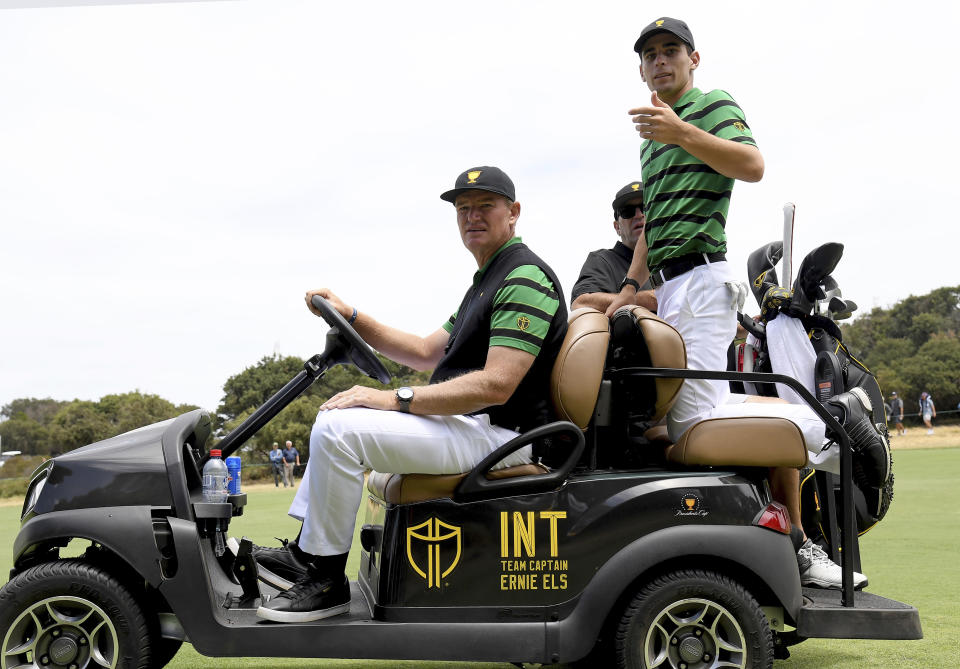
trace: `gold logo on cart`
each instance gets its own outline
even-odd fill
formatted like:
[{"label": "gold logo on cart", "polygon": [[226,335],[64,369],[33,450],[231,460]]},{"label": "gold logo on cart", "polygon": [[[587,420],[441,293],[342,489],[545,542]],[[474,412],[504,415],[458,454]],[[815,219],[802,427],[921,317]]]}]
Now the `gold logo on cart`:
[{"label": "gold logo on cart", "polygon": [[[428,588],[441,588],[441,580],[449,575],[458,564],[461,556],[462,546],[461,528],[446,523],[436,518],[431,518],[425,522],[407,529],[406,536],[406,548],[408,560],[413,570],[428,582]],[[441,552],[441,544],[445,545]],[[453,557],[449,557],[452,551]]]}]

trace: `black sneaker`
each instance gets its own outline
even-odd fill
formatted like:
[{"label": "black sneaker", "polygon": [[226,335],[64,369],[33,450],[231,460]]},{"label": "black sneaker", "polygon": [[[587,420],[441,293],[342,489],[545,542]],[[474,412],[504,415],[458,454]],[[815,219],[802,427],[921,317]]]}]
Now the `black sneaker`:
[{"label": "black sneaker", "polygon": [[872,405],[866,391],[858,387],[835,396],[824,403],[841,408],[843,415],[842,425],[850,438],[853,454],[854,476],[859,484],[877,487],[883,487],[890,475],[892,458],[889,444],[881,429],[870,420],[872,413]]},{"label": "black sneaker", "polygon": [[277,622],[286,623],[308,622],[322,619],[350,611],[350,587],[346,576],[318,578],[312,574],[308,574],[297,582],[293,587],[277,595],[258,608],[257,613],[258,617]]},{"label": "black sneaker", "polygon": [[[282,547],[276,548],[253,545],[252,553],[257,566],[259,579],[280,590],[288,590],[307,575],[308,565],[303,552],[294,541],[277,539],[282,542]],[[236,555],[239,549],[239,543],[232,537],[227,540],[228,548]]]}]

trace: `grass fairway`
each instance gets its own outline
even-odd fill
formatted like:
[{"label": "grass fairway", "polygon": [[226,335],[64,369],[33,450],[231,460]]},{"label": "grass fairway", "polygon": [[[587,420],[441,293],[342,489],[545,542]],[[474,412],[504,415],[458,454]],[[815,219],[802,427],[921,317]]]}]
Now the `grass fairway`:
[{"label": "grass fairway", "polygon": [[[810,640],[792,648],[792,658],[774,663],[777,669],[816,669],[872,667],[877,669],[936,668],[960,667],[960,642],[956,633],[960,620],[960,569],[956,566],[960,555],[960,493],[955,480],[960,468],[960,447],[895,451],[896,497],[886,520],[861,538],[864,572],[870,577],[870,591],[919,607],[925,638],[919,641]],[[427,662],[227,658],[206,658],[186,644],[169,666],[178,669],[213,668],[334,667],[338,669],[391,668],[464,669],[468,668],[511,669],[511,664]],[[295,537],[299,524],[285,515],[293,490],[263,485],[246,488],[250,499],[245,515],[232,521],[231,535],[248,537],[260,544],[275,545],[274,537]],[[19,499],[0,503],[0,574],[5,575],[10,568],[12,539],[18,529]],[[348,569],[355,575],[359,559],[354,549]]]}]

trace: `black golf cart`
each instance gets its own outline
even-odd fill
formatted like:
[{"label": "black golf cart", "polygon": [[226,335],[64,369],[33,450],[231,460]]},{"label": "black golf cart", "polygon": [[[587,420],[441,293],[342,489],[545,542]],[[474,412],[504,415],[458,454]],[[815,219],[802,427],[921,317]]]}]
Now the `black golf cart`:
[{"label": "black golf cart", "polygon": [[[361,563],[349,613],[311,623],[275,625],[254,615],[260,600],[277,592],[259,580],[249,541],[242,540],[237,551],[223,550],[231,518],[244,512],[245,495],[235,495],[222,505],[202,502],[201,477],[212,420],[199,410],[67,453],[44,464],[34,475],[24,502],[9,582],[0,591],[0,668],[162,667],[187,640],[203,655],[421,659],[553,663],[584,661],[590,666],[663,667],[770,667],[787,645],[809,637],[918,639],[922,637],[916,608],[852,588],[857,536],[851,525],[849,441],[831,416],[793,379],[771,375],[687,371],[683,339],[669,326],[638,306],[609,320],[596,310],[576,310],[552,377],[554,406],[564,421],[542,426],[504,445],[471,471],[457,476],[370,474]],[[665,443],[656,425],[670,407],[684,378],[697,377],[788,383],[842,437],[842,591],[802,589],[785,509],[772,501],[765,477],[768,466],[804,466],[807,456],[799,430],[787,420],[770,418],[715,419],[699,423],[674,444]],[[379,360],[335,310],[317,302],[331,328],[325,352],[307,361],[304,370],[218,445],[228,456],[333,365],[352,363],[384,383],[389,377]],[[499,459],[531,443],[542,463],[490,472]],[[91,542],[81,558],[60,558],[61,548],[78,539]]]}]

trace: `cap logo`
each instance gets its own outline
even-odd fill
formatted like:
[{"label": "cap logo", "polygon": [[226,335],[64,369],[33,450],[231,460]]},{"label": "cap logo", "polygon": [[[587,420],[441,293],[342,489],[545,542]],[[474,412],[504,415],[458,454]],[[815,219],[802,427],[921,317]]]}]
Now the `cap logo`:
[{"label": "cap logo", "polygon": [[663,25],[664,21],[665,20],[658,20],[654,23],[656,23],[657,27],[661,27]]},{"label": "cap logo", "polygon": [[477,179],[482,173],[482,171],[478,170],[476,171],[472,171],[467,173],[468,180],[467,184],[475,184]]},{"label": "cap logo", "polygon": [[635,191],[639,190],[640,185],[639,183],[635,183],[631,185],[632,190]]}]

